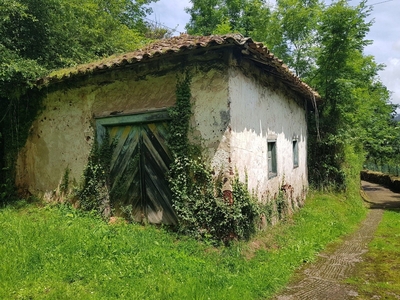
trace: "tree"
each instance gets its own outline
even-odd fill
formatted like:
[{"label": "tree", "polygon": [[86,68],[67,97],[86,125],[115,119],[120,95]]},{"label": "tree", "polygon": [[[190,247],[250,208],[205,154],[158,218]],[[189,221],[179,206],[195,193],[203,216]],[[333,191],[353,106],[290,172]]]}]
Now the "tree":
[{"label": "tree", "polygon": [[273,31],[265,40],[270,43],[273,50],[278,56],[285,60],[286,63],[291,66],[296,75],[302,77],[307,77],[315,66],[315,61],[317,45],[316,41],[317,35],[316,27],[323,13],[323,4],[318,0],[278,0],[276,9],[272,15],[271,23],[274,24]]},{"label": "tree", "polygon": [[[2,189],[7,179],[13,177],[12,172],[18,147],[23,144],[31,122],[35,116],[39,106],[34,100],[40,99],[38,95],[32,97],[25,92],[32,87],[36,79],[46,74],[51,70],[72,66],[114,54],[136,49],[149,40],[144,36],[148,29],[144,18],[150,11],[146,5],[157,0],[118,0],[114,1],[104,0],[0,0],[0,179],[0,203],[3,197]],[[29,93],[38,93],[33,89]]]},{"label": "tree", "polygon": [[322,95],[323,103],[314,114],[309,114],[310,143],[308,156],[311,182],[317,186],[331,185],[338,187],[345,187],[346,179],[344,166],[349,165],[348,157],[358,157],[357,161],[362,161],[364,156],[373,157],[393,155],[396,143],[395,127],[391,120],[394,108],[390,101],[389,93],[377,77],[377,73],[382,67],[375,62],[373,57],[363,55],[363,48],[371,42],[365,39],[372,22],[366,21],[372,9],[363,1],[353,8],[345,0],[339,0],[327,6],[318,0],[277,0],[275,9],[271,10],[263,1],[209,0],[191,0],[193,6],[187,10],[192,17],[186,28],[193,34],[203,34],[237,32],[247,35],[251,35],[254,39],[265,43],[274,54],[283,59],[295,73]]},{"label": "tree", "polygon": [[191,0],[192,6],[191,8],[185,8],[186,12],[190,14],[191,18],[189,22],[186,26],[187,32],[190,34],[207,35],[211,35],[216,29],[218,25],[224,23],[223,6],[223,0]]},{"label": "tree", "polygon": [[270,14],[270,11],[264,0],[191,0],[192,6],[185,11],[190,14],[191,18],[186,27],[189,34],[205,35],[216,34],[223,34],[231,32],[237,32],[247,36],[251,35],[255,39],[264,32],[267,26],[266,22]]},{"label": "tree", "polygon": [[363,93],[360,98],[369,100],[364,105],[360,106],[360,114],[364,117],[359,120],[360,124],[360,132],[359,136],[362,141],[366,154],[366,160],[378,164],[389,163],[394,159],[398,159],[399,147],[399,139],[400,137],[398,124],[393,118],[397,106],[390,103],[390,94],[386,87],[379,81],[370,85],[369,88],[359,92]]},{"label": "tree", "polygon": [[368,155],[374,155],[372,145],[381,144],[380,150],[389,154],[389,149],[382,146],[383,136],[391,135],[392,129],[390,119],[394,107],[390,105],[387,91],[377,78],[377,71],[382,67],[375,63],[373,57],[363,55],[363,49],[369,42],[365,38],[371,23],[366,21],[371,9],[362,2],[356,7],[349,6],[346,1],[339,1],[332,4],[324,11],[318,27],[318,43],[320,51],[317,56],[317,68],[312,83],[322,95],[324,102],[319,108],[319,128],[315,125],[316,120],[312,119],[310,126],[313,133],[312,147],[310,147],[310,156],[311,179],[315,184],[325,186],[333,183],[338,187],[345,187],[346,179],[343,167],[346,163],[346,146],[350,145],[354,155],[363,156],[365,151],[373,151]]}]

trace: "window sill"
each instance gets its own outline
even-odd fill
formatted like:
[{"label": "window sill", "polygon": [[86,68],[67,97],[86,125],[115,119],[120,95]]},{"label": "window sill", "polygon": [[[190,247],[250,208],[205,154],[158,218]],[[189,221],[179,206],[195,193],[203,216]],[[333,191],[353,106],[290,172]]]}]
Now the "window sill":
[{"label": "window sill", "polygon": [[268,179],[273,179],[271,178],[277,177],[277,173],[271,173],[271,171],[268,175]]}]

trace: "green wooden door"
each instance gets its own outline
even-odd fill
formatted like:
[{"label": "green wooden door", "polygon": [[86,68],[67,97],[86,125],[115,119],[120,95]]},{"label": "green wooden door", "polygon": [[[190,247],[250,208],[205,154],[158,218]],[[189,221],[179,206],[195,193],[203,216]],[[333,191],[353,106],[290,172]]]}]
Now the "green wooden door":
[{"label": "green wooden door", "polygon": [[107,127],[111,139],[116,142],[111,162],[110,179],[110,192],[111,206],[115,209],[117,214],[128,214],[136,221],[142,221],[146,220],[151,223],[175,224],[177,219],[170,201],[171,197],[166,176],[171,159],[170,153],[166,144],[166,137],[168,130],[168,122],[157,122],[136,124],[116,125]]}]

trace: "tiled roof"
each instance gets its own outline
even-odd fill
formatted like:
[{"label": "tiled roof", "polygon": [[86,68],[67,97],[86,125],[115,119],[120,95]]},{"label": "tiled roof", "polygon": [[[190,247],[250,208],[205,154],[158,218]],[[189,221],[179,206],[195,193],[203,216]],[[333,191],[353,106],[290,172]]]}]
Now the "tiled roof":
[{"label": "tiled roof", "polygon": [[108,58],[104,61],[78,66],[70,71],[64,72],[61,77],[56,75],[43,78],[38,81],[38,84],[43,84],[62,81],[72,77],[104,71],[109,69],[113,69],[146,61],[159,57],[180,54],[196,49],[217,47],[233,45],[243,48],[242,54],[257,57],[257,61],[274,69],[274,74],[287,83],[295,90],[307,98],[317,101],[321,100],[319,94],[293,74],[285,64],[271,53],[268,48],[261,43],[253,41],[251,38],[245,37],[239,34],[217,35],[205,36],[191,36],[183,33],[182,35],[157,41],[143,48],[136,51],[117,56],[113,58]]}]

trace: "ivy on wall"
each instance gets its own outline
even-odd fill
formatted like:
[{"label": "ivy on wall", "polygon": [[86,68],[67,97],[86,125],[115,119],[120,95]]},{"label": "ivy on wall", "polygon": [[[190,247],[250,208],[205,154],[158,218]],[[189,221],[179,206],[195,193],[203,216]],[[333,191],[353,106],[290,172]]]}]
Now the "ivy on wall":
[{"label": "ivy on wall", "polygon": [[228,242],[234,238],[247,239],[255,232],[260,213],[256,198],[247,190],[247,184],[240,182],[237,175],[233,182],[232,199],[224,198],[221,178],[213,178],[212,171],[205,162],[198,145],[194,145],[189,142],[190,120],[192,114],[191,97],[191,77],[189,72],[185,72],[182,77],[177,79],[176,94],[176,105],[169,112],[172,119],[170,125],[170,135],[168,144],[173,155],[173,161],[170,166],[169,177],[169,182],[172,193],[172,203],[179,219],[178,231],[199,238],[206,238],[211,240]]},{"label": "ivy on wall", "polygon": [[112,154],[115,146],[115,142],[110,142],[110,138],[107,130],[100,146],[96,139],[95,139],[83,176],[83,181],[81,189],[78,191],[77,196],[79,200],[80,207],[85,210],[95,210],[102,215],[109,218],[110,212],[110,167]]},{"label": "ivy on wall", "polygon": [[[178,217],[178,224],[176,228],[179,232],[200,239],[206,239],[217,243],[221,242],[228,243],[234,239],[248,239],[254,234],[262,219],[268,224],[272,224],[272,219],[283,220],[287,213],[288,198],[284,192],[280,191],[278,197],[260,205],[256,196],[249,192],[247,181],[241,182],[237,173],[232,180],[232,190],[229,194],[222,190],[223,181],[222,174],[214,175],[214,172],[206,162],[199,145],[191,143],[189,139],[190,131],[190,120],[192,115],[191,90],[191,74],[187,71],[177,78],[175,106],[169,109],[170,116],[168,146],[172,154],[172,161],[169,168],[168,181],[172,197],[172,205]],[[88,210],[95,210],[107,218],[112,211],[106,212],[112,205],[110,201],[116,191],[111,191],[109,175],[111,158],[116,142],[111,142],[108,132],[100,145],[95,140],[84,174],[83,183],[78,195],[81,208]]]}]

